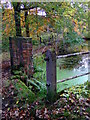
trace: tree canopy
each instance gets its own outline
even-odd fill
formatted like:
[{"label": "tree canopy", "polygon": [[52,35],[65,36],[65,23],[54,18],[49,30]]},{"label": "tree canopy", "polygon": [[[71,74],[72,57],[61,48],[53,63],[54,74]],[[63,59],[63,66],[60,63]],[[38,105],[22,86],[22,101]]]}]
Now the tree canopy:
[{"label": "tree canopy", "polygon": [[[85,36],[86,37],[88,37],[88,3],[74,2],[54,2],[54,5],[53,2],[31,2],[17,2],[13,3],[14,2],[8,4],[12,4],[12,5],[11,9],[10,6],[8,9],[8,5],[4,4],[2,4],[3,8],[3,21],[2,19],[3,27],[3,36],[4,38],[8,36],[18,34],[14,32],[20,30],[19,32],[21,31],[22,36],[27,36],[26,34],[29,36],[32,37],[36,35],[37,37],[41,35],[42,33],[47,32],[47,33],[50,32],[56,33],[61,35],[64,42],[72,44],[73,42],[75,43],[79,43],[83,40],[80,39]],[[19,18],[21,20],[16,23],[15,21],[15,17],[14,19],[15,13],[18,19]],[[15,31],[15,26],[19,26],[19,28],[17,27]],[[25,31],[26,33],[25,35]]]}]

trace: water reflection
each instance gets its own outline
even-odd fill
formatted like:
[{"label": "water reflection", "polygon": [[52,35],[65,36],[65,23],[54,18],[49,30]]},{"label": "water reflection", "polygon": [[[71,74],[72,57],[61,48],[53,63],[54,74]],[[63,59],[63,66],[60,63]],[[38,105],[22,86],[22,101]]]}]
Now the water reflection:
[{"label": "water reflection", "polygon": [[[90,57],[89,59],[88,55],[83,55],[85,56],[82,56],[80,61],[76,63],[75,64],[74,69],[72,66],[72,69],[71,69],[67,67],[68,68],[63,68],[63,67],[60,69],[59,65],[61,65],[63,61],[63,60],[67,61],[64,59],[58,60],[57,61],[57,81],[60,80],[70,77],[71,77],[83,74],[89,72],[90,72]],[[90,75],[86,75],[81,77],[80,77],[70,80],[67,81],[62,83],[57,84],[57,90],[59,91],[69,87],[74,86],[78,84],[82,84],[88,80],[90,78],[88,76]],[[71,63],[69,66],[72,65]]]},{"label": "water reflection", "polygon": [[[83,74],[89,72],[90,72],[90,55],[84,55],[83,57],[82,55],[80,62],[79,60],[79,65],[76,59],[77,64],[75,64],[74,69],[72,66],[72,69],[66,68],[64,69],[62,66],[62,62],[63,64],[64,59],[57,60],[57,81],[62,79],[74,76]],[[66,81],[67,82],[59,83],[57,85],[57,90],[59,93],[59,91],[69,87],[74,86],[78,84],[82,84],[88,80],[90,79],[90,73],[89,75],[81,76],[83,77],[78,77],[78,78]],[[90,50],[90,41],[85,42],[88,44],[88,48],[87,46],[83,49],[87,51],[88,50]],[[59,68],[60,66],[61,68],[62,69]],[[74,61],[75,63],[75,58]],[[71,65],[74,63],[70,64]]]},{"label": "water reflection", "polygon": [[74,71],[88,71],[89,68],[90,70],[90,58],[87,56],[83,56],[81,61],[80,61],[79,65],[77,65],[74,69]]}]

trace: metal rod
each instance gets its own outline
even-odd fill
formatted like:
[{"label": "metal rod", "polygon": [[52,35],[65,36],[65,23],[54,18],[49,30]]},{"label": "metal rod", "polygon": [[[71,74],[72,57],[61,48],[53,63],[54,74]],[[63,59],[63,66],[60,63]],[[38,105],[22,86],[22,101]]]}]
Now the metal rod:
[{"label": "metal rod", "polygon": [[69,54],[65,55],[61,55],[56,57],[58,59],[68,57],[80,55],[86,54],[90,54],[90,51],[86,52],[82,52]]},{"label": "metal rod", "polygon": [[64,82],[68,80],[69,80],[79,77],[84,76],[90,74],[90,72],[83,74],[71,77],[65,79],[59,80],[58,79],[57,83]]}]

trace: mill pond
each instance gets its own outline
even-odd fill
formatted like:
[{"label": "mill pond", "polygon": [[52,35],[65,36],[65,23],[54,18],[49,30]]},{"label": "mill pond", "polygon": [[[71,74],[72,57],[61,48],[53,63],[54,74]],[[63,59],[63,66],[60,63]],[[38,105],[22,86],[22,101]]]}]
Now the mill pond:
[{"label": "mill pond", "polygon": [[[74,76],[82,74],[88,72],[90,72],[90,57],[89,59],[88,55],[84,55],[86,56],[82,56],[82,57],[78,64],[73,68],[69,69],[70,68],[64,69],[65,68],[59,69],[61,68],[57,67],[57,80],[62,80],[62,79]],[[89,79],[89,75],[87,75],[85,76],[80,77],[70,80],[71,81],[67,81],[63,83],[59,83],[57,87],[58,91],[59,91],[68,87],[74,86],[78,84],[82,84],[88,80]],[[57,63],[59,62],[60,65],[60,60],[58,60]]]}]

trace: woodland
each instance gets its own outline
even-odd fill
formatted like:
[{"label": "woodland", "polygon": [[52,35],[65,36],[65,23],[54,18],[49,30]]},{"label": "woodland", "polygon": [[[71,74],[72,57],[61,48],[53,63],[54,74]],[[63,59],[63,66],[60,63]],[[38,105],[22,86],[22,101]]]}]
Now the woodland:
[{"label": "woodland", "polygon": [[5,120],[90,120],[90,58],[90,41],[89,26],[90,2],[76,2],[72,1],[68,2],[8,2],[1,1],[0,10],[0,14],[1,18],[0,25],[2,26],[2,30],[0,30],[0,34],[2,35],[0,42],[0,63],[1,73],[0,94],[0,98],[2,98],[0,105],[0,119]]}]

